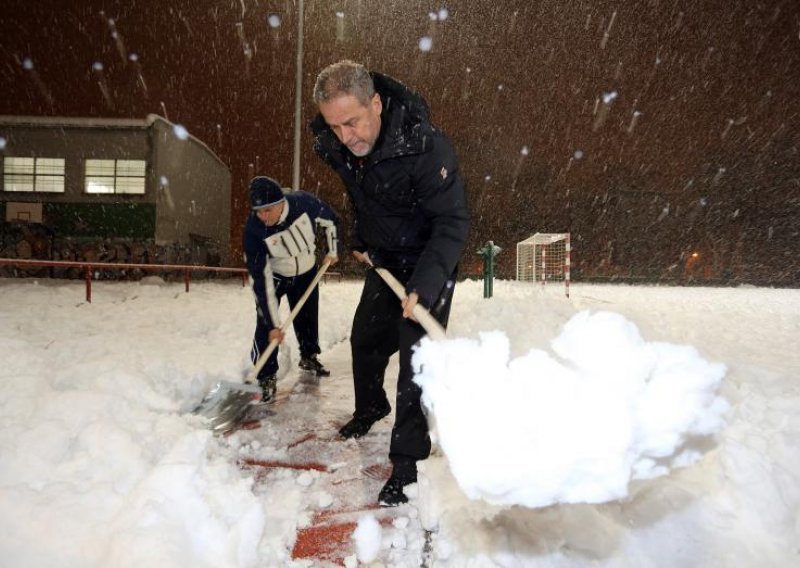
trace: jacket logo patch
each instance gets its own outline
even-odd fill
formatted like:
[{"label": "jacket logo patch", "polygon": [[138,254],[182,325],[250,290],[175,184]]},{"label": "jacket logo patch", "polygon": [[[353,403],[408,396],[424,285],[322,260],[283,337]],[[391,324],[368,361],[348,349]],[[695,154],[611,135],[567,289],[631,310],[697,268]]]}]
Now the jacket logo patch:
[{"label": "jacket logo patch", "polygon": [[446,168],[444,167],[442,167],[440,171],[440,174],[443,180],[444,180],[447,178],[448,172]]}]

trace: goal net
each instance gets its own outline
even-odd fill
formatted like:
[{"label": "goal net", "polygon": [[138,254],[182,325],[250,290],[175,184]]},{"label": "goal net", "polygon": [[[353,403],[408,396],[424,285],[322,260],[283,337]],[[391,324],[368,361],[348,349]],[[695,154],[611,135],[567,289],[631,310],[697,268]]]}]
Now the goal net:
[{"label": "goal net", "polygon": [[563,283],[566,296],[569,297],[570,263],[570,233],[537,233],[517,244],[517,280],[540,283],[544,286],[547,282],[558,283]]}]

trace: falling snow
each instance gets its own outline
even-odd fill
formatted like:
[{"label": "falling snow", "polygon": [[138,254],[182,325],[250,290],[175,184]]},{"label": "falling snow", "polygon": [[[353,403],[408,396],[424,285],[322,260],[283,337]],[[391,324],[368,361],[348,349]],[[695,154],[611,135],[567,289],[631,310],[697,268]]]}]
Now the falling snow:
[{"label": "falling snow", "polygon": [[[348,217],[348,203],[339,181],[314,158],[304,126],[313,118],[310,98],[314,75],[333,58],[362,56],[370,69],[393,75],[426,97],[435,124],[454,142],[474,217],[468,251],[491,238],[506,248],[537,231],[572,231],[576,254],[575,277],[681,282],[687,250],[702,250],[691,283],[797,283],[800,275],[795,243],[800,230],[797,127],[800,105],[794,86],[800,83],[797,7],[791,2],[774,5],[734,0],[729,4],[699,3],[690,9],[663,2],[638,2],[626,7],[569,2],[547,11],[535,3],[519,3],[511,8],[487,0],[457,1],[397,12],[382,2],[367,10],[345,2],[316,10],[306,1],[300,154],[298,184],[317,191]],[[240,197],[251,173],[249,164],[288,183],[292,176],[298,3],[280,4],[235,0],[204,7],[200,4],[161,7],[156,13],[104,4],[104,11],[74,2],[55,12],[34,2],[5,19],[0,66],[4,91],[2,115],[143,118],[152,113],[183,125],[231,169],[232,223],[246,214],[246,201]],[[507,276],[515,274],[514,255],[499,255],[497,272]],[[460,265],[465,273],[479,274],[480,260],[466,256]],[[0,130],[6,139],[5,154],[16,152],[14,137]],[[371,34],[390,20],[393,34]],[[519,148],[537,148],[520,164]],[[699,196],[708,196],[709,206],[697,207]],[[509,214],[535,207],[536,215]],[[654,225],[668,202],[671,212]]]},{"label": "falling snow", "polygon": [[181,140],[187,140],[189,136],[188,130],[183,126],[179,124],[176,124],[173,129],[173,132],[176,137]]},{"label": "falling snow", "polygon": [[603,94],[602,99],[604,104],[608,104],[610,103],[618,97],[618,95],[617,91],[611,91],[613,92],[605,93]]}]

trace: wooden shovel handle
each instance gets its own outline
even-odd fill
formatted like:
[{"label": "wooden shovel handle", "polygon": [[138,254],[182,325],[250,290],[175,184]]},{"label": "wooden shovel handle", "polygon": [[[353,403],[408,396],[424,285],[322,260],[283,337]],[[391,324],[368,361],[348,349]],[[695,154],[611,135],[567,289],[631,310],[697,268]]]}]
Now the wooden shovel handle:
[{"label": "wooden shovel handle", "polygon": [[[303,294],[293,308],[289,316],[281,327],[281,331],[286,332],[293,321],[329,267],[330,265],[330,260],[326,260],[320,268],[316,275]],[[279,344],[278,340],[272,340],[264,351],[260,356],[255,365],[246,378],[244,382],[248,383],[252,383],[256,382],[258,374],[266,363],[269,357]]]},{"label": "wooden shovel handle", "polygon": [[[440,323],[436,320],[424,306],[420,304],[416,304],[411,312],[423,328],[432,339],[437,340],[446,338],[446,334],[444,329]],[[405,290],[401,283],[385,268],[376,267],[375,270],[384,281],[393,291],[402,302],[406,297]]]}]

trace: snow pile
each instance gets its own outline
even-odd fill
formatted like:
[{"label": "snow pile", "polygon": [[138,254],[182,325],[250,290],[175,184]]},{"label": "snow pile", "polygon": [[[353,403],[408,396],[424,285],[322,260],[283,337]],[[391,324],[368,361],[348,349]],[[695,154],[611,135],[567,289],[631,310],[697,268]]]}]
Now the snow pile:
[{"label": "snow pile", "polygon": [[425,340],[413,357],[418,383],[423,387],[423,402],[436,423],[436,435],[459,485],[468,497],[499,505],[542,507],[558,503],[601,503],[628,496],[630,481],[664,475],[673,468],[691,464],[700,458],[711,437],[722,428],[728,404],[715,394],[725,374],[725,366],[705,361],[692,346],[644,342],[636,326],[617,313],[583,311],[572,317],[551,345],[554,353],[536,349],[510,362],[509,340],[503,332],[482,332],[478,340],[458,339],[437,343]]},{"label": "snow pile", "polygon": [[[198,417],[178,412],[179,404],[194,405],[211,380],[225,370],[235,375],[247,343],[244,336],[238,344],[226,339],[231,330],[244,325],[224,317],[225,311],[238,316],[233,307],[248,308],[243,290],[232,286],[210,286],[177,295],[175,287],[139,285],[117,286],[96,284],[94,304],[79,304],[80,295],[64,287],[12,284],[5,287],[0,317],[10,325],[0,327],[0,352],[8,353],[0,377],[7,389],[0,405],[0,510],[13,514],[0,515],[0,552],[14,566],[254,566],[260,561],[258,549],[267,523],[263,505],[253,494],[253,479],[241,472],[227,449],[204,427]],[[191,310],[188,303],[202,300],[210,304],[207,310]],[[208,345],[232,346],[209,355]],[[177,332],[173,322],[182,322],[182,332]]]},{"label": "snow pile", "polygon": [[382,530],[380,525],[373,515],[364,515],[359,520],[356,528],[353,533],[352,538],[355,541],[357,560],[363,563],[370,563],[376,559],[381,547]]}]

